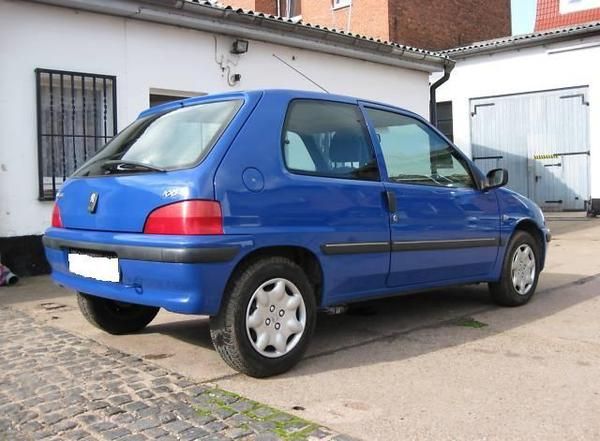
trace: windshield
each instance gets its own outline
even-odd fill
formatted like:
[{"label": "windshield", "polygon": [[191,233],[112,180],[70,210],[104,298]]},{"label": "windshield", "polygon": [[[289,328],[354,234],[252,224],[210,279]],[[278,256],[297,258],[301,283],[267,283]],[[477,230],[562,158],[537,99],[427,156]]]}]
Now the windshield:
[{"label": "windshield", "polygon": [[76,172],[73,176],[92,176],[122,173],[131,173],[163,171],[189,167],[199,162],[208,152],[225,129],[241,106],[242,100],[233,100],[200,104],[142,118],[137,120],[121,132]]}]

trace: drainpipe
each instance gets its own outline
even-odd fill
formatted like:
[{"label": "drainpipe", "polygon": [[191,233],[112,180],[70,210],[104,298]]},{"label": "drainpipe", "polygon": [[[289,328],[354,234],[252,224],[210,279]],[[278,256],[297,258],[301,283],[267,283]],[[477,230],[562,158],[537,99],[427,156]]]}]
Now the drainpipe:
[{"label": "drainpipe", "polygon": [[454,67],[454,63],[444,64],[444,75],[438,80],[430,86],[430,98],[429,109],[430,123],[437,127],[437,118],[436,95],[436,90],[450,78],[450,74]]}]

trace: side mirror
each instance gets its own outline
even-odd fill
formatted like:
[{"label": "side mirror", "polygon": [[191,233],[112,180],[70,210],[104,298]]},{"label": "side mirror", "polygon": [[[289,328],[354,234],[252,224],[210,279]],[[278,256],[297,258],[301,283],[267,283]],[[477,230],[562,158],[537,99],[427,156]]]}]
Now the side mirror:
[{"label": "side mirror", "polygon": [[488,190],[505,186],[508,182],[508,170],[499,168],[491,170],[487,173],[485,185],[483,190]]}]

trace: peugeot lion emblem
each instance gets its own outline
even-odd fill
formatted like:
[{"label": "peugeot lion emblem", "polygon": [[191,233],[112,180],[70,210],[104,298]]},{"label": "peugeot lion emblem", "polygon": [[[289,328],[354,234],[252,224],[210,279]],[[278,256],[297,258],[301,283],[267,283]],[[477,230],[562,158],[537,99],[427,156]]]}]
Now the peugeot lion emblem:
[{"label": "peugeot lion emblem", "polygon": [[99,196],[97,192],[94,192],[90,194],[90,196],[88,204],[88,212],[92,214],[96,212],[98,200]]}]

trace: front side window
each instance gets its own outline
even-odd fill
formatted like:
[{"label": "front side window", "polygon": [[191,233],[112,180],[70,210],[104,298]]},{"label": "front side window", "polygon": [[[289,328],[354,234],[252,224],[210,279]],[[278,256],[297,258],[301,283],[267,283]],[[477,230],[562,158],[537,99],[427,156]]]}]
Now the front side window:
[{"label": "front side window", "polygon": [[75,176],[92,176],[119,173],[146,172],[156,170],[173,170],[193,166],[207,153],[242,105],[242,100],[225,101],[199,104],[174,110],[166,113],[151,115],[136,121],[120,133],[93,158],[76,172]]},{"label": "front side window", "polygon": [[395,182],[461,188],[473,187],[473,181],[467,165],[463,158],[441,137],[430,128],[419,120],[403,115],[375,109],[367,109],[367,113],[379,140],[388,173],[389,180]]},{"label": "front side window", "polygon": [[379,180],[379,174],[374,152],[362,123],[362,118],[357,105],[314,100],[294,100],[290,106],[285,123],[282,140],[285,164],[290,171],[303,174],[350,179]]}]

